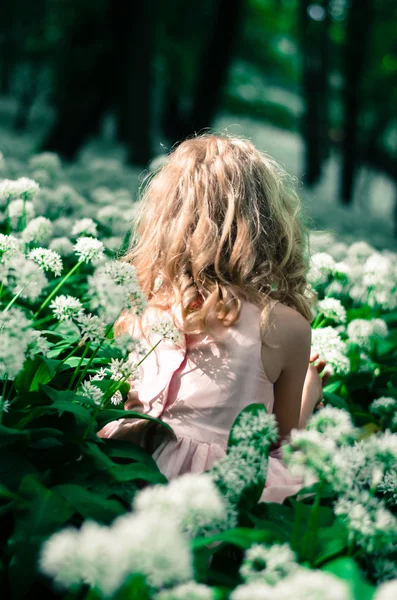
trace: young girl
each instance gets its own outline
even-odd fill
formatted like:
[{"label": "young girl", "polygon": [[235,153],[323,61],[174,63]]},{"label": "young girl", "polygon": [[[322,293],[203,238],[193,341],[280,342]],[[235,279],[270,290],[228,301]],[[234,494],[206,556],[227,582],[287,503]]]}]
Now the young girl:
[{"label": "young girl", "polygon": [[[138,442],[152,453],[161,471],[169,478],[190,472],[199,473],[211,468],[225,454],[229,432],[236,417],[243,408],[252,403],[262,403],[276,416],[281,441],[287,439],[292,428],[302,428],[322,398],[322,387],[328,377],[319,377],[325,366],[323,361],[314,366],[309,364],[311,341],[311,307],[314,295],[305,280],[308,266],[307,233],[301,218],[301,205],[287,175],[275,161],[260,152],[247,140],[212,135],[204,135],[182,142],[169,156],[167,162],[147,186],[142,202],[142,215],[138,230],[139,239],[124,259],[135,266],[148,306],[140,322],[127,311],[117,325],[116,332],[147,338],[152,323],[161,316],[169,316],[183,333],[179,342],[162,341],[142,365],[142,375],[130,392],[126,407],[157,417],[172,427],[174,434],[136,419],[122,419],[106,426],[98,435]],[[280,502],[300,489],[300,482],[290,476],[281,459],[280,447],[270,453],[266,486],[261,499]]]}]

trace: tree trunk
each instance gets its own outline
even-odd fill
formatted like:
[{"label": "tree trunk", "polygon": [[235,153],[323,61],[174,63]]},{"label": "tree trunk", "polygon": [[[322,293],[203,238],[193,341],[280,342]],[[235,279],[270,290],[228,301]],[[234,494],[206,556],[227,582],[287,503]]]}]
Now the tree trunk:
[{"label": "tree trunk", "polygon": [[347,204],[352,203],[358,160],[358,154],[357,150],[358,144],[360,109],[360,89],[364,67],[369,35],[371,24],[371,0],[351,0],[347,22],[344,62],[345,68],[345,81],[343,97],[344,111],[344,133],[342,153],[342,167],[340,187],[340,195],[342,203]]},{"label": "tree trunk", "polygon": [[126,142],[128,147],[128,163],[144,166],[152,157],[152,127],[153,105],[152,93],[154,80],[153,75],[153,68],[155,45],[155,32],[156,0],[136,0],[127,4],[122,0],[113,1],[112,16],[115,53],[116,72],[118,79],[115,85],[117,92],[117,129],[119,139]]},{"label": "tree trunk", "polygon": [[302,83],[305,106],[302,122],[302,129],[305,147],[303,178],[308,186],[314,185],[321,177],[323,161],[328,157],[328,67],[329,45],[329,29],[330,21],[328,0],[323,0],[321,6],[325,12],[323,20],[314,20],[309,16],[308,9],[311,4],[310,0],[300,0],[300,21],[302,56]]},{"label": "tree trunk", "polygon": [[244,0],[219,0],[216,13],[215,20],[209,43],[204,53],[201,63],[193,97],[192,109],[186,123],[178,138],[182,139],[211,125],[216,114],[223,89],[227,79],[228,70],[233,56],[233,46],[238,33],[239,26],[242,20],[242,11],[244,4]]},{"label": "tree trunk", "polygon": [[102,117],[110,102],[110,89],[109,81],[112,71],[112,56],[106,16],[100,7],[88,3],[76,17],[72,31],[62,59],[55,103],[57,110],[57,117],[50,131],[41,146],[41,150],[48,150],[58,152],[66,159],[73,159],[89,136],[97,131]]}]

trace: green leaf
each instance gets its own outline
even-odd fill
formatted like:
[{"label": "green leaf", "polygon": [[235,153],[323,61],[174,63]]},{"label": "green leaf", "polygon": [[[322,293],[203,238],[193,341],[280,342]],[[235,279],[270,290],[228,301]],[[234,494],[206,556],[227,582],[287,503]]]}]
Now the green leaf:
[{"label": "green leaf", "polygon": [[82,517],[94,520],[105,524],[109,524],[118,516],[126,512],[126,510],[118,500],[109,500],[101,498],[91,491],[77,485],[71,484],[57,485],[52,490],[67,500]]},{"label": "green leaf", "polygon": [[348,536],[346,528],[340,522],[335,522],[331,527],[319,527],[317,534],[317,539],[314,564],[315,567],[319,567],[320,565],[342,553],[347,549],[348,543]]},{"label": "green leaf", "polygon": [[56,370],[60,363],[60,361],[49,358],[42,358],[42,362],[34,375],[34,376],[30,385],[29,391],[37,391],[40,384],[45,384],[52,380]]},{"label": "green leaf", "polygon": [[141,480],[152,484],[163,483],[167,483],[167,479],[160,471],[142,464],[136,463],[134,464],[114,466],[109,472],[114,479],[119,482],[127,482],[135,480]]},{"label": "green leaf", "polygon": [[28,596],[37,575],[37,564],[39,551],[43,542],[46,538],[64,525],[72,515],[74,511],[73,507],[64,499],[42,485],[34,476],[29,475],[23,479],[18,492],[27,499],[25,503],[20,503],[18,508],[15,512],[15,528],[13,534],[8,542],[8,549],[11,555],[8,574],[12,591],[12,600],[20,600]]},{"label": "green leaf", "polygon": [[7,427],[0,423],[0,446],[1,448],[12,445],[17,444],[23,443],[28,441],[28,437],[27,432],[21,431]]},{"label": "green leaf", "polygon": [[110,422],[123,418],[133,418],[142,419],[154,422],[162,426],[171,432],[173,431],[171,427],[166,423],[158,419],[145,414],[133,411],[123,411],[116,409],[102,409],[98,414],[97,418],[98,428],[100,429]]},{"label": "green leaf", "polygon": [[326,401],[327,404],[329,404],[334,407],[341,409],[349,410],[349,406],[345,400],[341,397],[333,393],[328,391],[324,388],[323,392],[323,396]]},{"label": "green leaf", "polygon": [[156,463],[152,456],[139,445],[129,441],[123,440],[111,439],[104,439],[102,440],[105,445],[105,450],[107,455],[112,458],[128,459],[131,461],[142,463],[150,467],[156,468]]},{"label": "green leaf", "polygon": [[113,468],[115,464],[100,448],[98,443],[94,443],[88,442],[81,448],[83,456],[88,458],[92,464],[94,464],[97,471],[105,470]]},{"label": "green leaf", "polygon": [[353,559],[349,557],[342,557],[336,559],[322,567],[322,570],[335,575],[346,582],[351,592],[353,598],[360,600],[371,600],[375,591],[375,587],[366,582],[363,574]]},{"label": "green leaf", "polygon": [[231,544],[243,549],[248,549],[253,543],[270,543],[274,541],[274,532],[266,529],[234,528],[213,536],[203,537],[198,537],[192,540],[191,544],[193,550],[208,546],[217,542],[221,542]]},{"label": "green leaf", "polygon": [[22,479],[27,475],[37,472],[35,467],[22,455],[8,448],[4,448],[0,454],[0,481],[11,490],[15,491],[19,486]]}]

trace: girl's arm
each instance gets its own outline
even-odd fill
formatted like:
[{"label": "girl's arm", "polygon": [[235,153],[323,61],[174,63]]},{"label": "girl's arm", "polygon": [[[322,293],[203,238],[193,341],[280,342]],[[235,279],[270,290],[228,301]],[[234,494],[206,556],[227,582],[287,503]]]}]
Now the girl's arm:
[{"label": "girl's arm", "polygon": [[302,397],[305,380],[308,370],[311,346],[311,327],[307,320],[294,310],[283,306],[283,314],[277,320],[277,325],[280,348],[281,372],[274,386],[274,413],[278,423],[280,438],[284,439],[289,436],[292,428],[304,427],[318,399],[314,402],[313,396]]}]

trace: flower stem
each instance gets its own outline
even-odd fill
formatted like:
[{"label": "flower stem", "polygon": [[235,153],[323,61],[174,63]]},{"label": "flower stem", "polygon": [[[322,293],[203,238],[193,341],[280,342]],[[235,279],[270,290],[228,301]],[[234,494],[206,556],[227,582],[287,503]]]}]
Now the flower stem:
[{"label": "flower stem", "polygon": [[8,304],[4,309],[3,312],[7,312],[8,310],[14,303],[19,297],[23,291],[25,289],[26,285],[22,287],[17,294],[15,294]]},{"label": "flower stem", "polygon": [[293,529],[291,545],[292,549],[296,552],[298,551],[298,544],[300,532],[300,528],[302,513],[302,502],[298,501],[296,509],[294,522]]},{"label": "flower stem", "polygon": [[67,273],[53,290],[48,296],[44,302],[43,302],[38,310],[33,317],[33,319],[36,319],[37,317],[58,291],[72,274],[74,274],[83,262],[83,260],[80,260],[73,266],[71,270]]},{"label": "flower stem", "polygon": [[[315,547],[317,539],[318,524],[318,520],[320,508],[321,495],[323,486],[323,483],[320,481],[309,518],[305,535],[303,541],[302,553],[304,558],[306,558],[311,563],[314,557]],[[307,557],[305,556],[307,551]]]},{"label": "flower stem", "polygon": [[67,390],[71,389],[76,378],[83,361],[87,354],[88,350],[89,350],[91,345],[91,341],[90,340],[85,347],[81,357],[80,358],[79,362],[75,369],[72,377],[69,383]]}]

